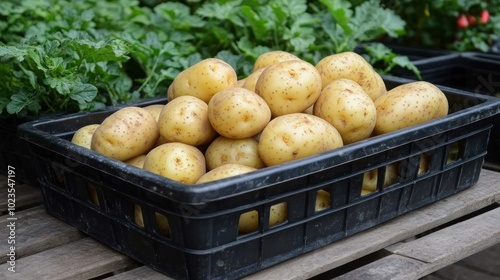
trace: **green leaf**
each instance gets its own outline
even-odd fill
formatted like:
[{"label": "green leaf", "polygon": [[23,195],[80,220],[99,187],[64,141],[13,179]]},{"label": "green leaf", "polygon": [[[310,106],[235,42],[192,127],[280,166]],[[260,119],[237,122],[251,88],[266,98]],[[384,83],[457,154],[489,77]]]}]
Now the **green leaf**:
[{"label": "green leaf", "polygon": [[87,107],[87,103],[91,102],[96,96],[98,91],[96,87],[94,85],[88,84],[80,84],[73,88],[69,94],[69,97],[73,100],[77,101],[80,107],[81,108],[85,108]]},{"label": "green leaf", "polygon": [[14,46],[8,46],[0,45],[0,61],[4,62],[13,59],[18,62],[22,62],[27,54],[27,50],[25,49],[21,49]]},{"label": "green leaf", "polygon": [[103,61],[125,61],[128,59],[127,55],[128,51],[124,42],[120,40],[114,40],[110,42],[100,41],[94,42],[87,40],[81,40],[72,42],[72,47],[80,53],[82,59],[84,59],[89,62],[95,63]]},{"label": "green leaf", "polygon": [[343,33],[350,35],[353,31],[350,25],[351,20],[353,13],[351,9],[352,6],[350,2],[343,0],[320,0],[321,3],[326,6],[328,11],[334,19],[336,23],[343,29]]},{"label": "green leaf", "polygon": [[30,96],[27,92],[21,91],[20,92],[13,94],[10,99],[10,102],[7,104],[6,109],[9,114],[18,114],[27,106],[33,102],[33,96]]}]

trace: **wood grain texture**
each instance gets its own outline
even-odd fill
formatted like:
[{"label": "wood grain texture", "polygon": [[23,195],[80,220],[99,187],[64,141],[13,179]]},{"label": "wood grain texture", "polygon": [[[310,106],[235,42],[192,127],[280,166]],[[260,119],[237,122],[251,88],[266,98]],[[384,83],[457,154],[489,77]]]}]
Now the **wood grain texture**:
[{"label": "wood grain texture", "polygon": [[[0,262],[4,263],[8,258],[7,254],[10,250],[10,246],[15,246],[16,259],[24,257],[83,238],[83,234],[75,228],[47,214],[43,207],[38,207],[27,210],[18,212],[16,216],[14,232],[15,236],[15,244],[8,244],[7,240],[4,242],[0,242]],[[0,236],[7,238],[10,234],[11,229],[7,226],[13,221],[7,220],[5,216],[1,216],[5,218],[0,220]]]},{"label": "wood grain texture", "polygon": [[144,280],[169,280],[173,278],[168,277],[145,266],[143,266],[124,272],[120,273],[111,277],[105,278],[103,279],[106,280],[135,280],[139,279]]},{"label": "wood grain texture", "polygon": [[85,238],[80,240],[57,247],[20,259],[16,263],[16,273],[14,274],[7,270],[8,264],[0,265],[0,279],[35,279],[39,280],[48,279],[52,280],[67,279],[76,280],[93,278],[108,273],[134,265],[134,262],[129,258],[99,243],[91,238]]},{"label": "wood grain texture", "polygon": [[[496,208],[482,214],[445,228],[410,242],[406,243],[399,243],[388,248],[393,254],[373,262],[369,264],[342,275],[339,279],[361,279],[365,280],[372,279],[419,279],[431,273],[494,245],[500,243],[500,208]],[[406,264],[406,267],[400,268],[402,263],[407,263],[408,258],[412,260],[412,264]]]},{"label": "wood grain texture", "polygon": [[[20,184],[14,186],[15,192],[15,205],[16,211],[22,208],[30,205],[41,204],[43,200],[40,189],[29,185],[24,184]],[[0,188],[0,212],[5,212],[8,208],[8,187],[3,187],[5,188]],[[7,185],[6,181],[1,181],[6,183]]]}]

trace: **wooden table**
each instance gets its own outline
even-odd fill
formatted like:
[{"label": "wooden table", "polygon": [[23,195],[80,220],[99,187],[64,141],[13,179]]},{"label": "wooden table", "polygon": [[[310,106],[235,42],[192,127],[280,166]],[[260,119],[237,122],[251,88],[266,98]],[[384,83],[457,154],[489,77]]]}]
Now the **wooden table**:
[{"label": "wooden table", "polygon": [[[453,196],[370,229],[247,277],[244,279],[378,279],[418,279],[467,257],[484,249],[500,243],[500,173],[483,169],[478,184]],[[15,220],[9,219],[7,199],[7,178],[0,174],[0,210],[2,215],[0,221],[0,279],[107,279],[170,279],[99,243],[72,227],[47,214],[44,208],[40,190],[32,186],[19,184],[15,186],[16,192]],[[12,250],[15,254],[15,273],[8,269],[13,267],[8,263]],[[8,244],[9,239],[15,240],[15,244]],[[9,246],[16,246],[13,251]],[[15,229],[11,227],[14,221]]]}]

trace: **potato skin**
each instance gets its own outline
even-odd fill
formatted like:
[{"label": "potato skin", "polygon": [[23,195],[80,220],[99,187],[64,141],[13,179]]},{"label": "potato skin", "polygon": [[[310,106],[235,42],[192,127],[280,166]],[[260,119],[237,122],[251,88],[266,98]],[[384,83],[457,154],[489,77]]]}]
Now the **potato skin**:
[{"label": "potato skin", "polygon": [[180,96],[164,105],[158,119],[158,126],[160,135],[165,142],[179,142],[195,146],[206,144],[211,141],[216,137],[216,133],[209,121],[208,116],[208,105],[200,99],[193,96]]},{"label": "potato skin", "polygon": [[270,121],[260,135],[258,148],[260,156],[267,166],[271,166],[297,159],[313,155],[343,146],[343,142],[340,133],[328,122],[316,116],[304,113],[295,113],[277,117]]},{"label": "potato skin", "polygon": [[260,69],[265,68],[270,65],[284,61],[292,60],[296,60],[300,59],[300,58],[291,53],[284,51],[276,50],[274,51],[270,51],[262,54],[258,57],[254,63],[253,72],[255,72]]},{"label": "potato skin", "polygon": [[[259,215],[257,210],[253,210],[241,214],[239,221],[238,230],[239,228],[239,233],[243,234],[250,233],[254,231],[258,230],[259,224]],[[273,226],[283,222],[287,220],[288,208],[288,204],[285,202],[281,202],[271,206],[269,210],[269,227]]]},{"label": "potato skin", "polygon": [[75,144],[86,148],[91,149],[91,143],[93,134],[95,131],[99,126],[99,124],[90,124],[92,125],[87,125],[80,128],[76,131],[72,138],[71,142]]},{"label": "potato skin", "polygon": [[157,142],[159,135],[157,123],[154,117],[149,112],[142,108],[131,106],[122,108],[107,117],[95,131],[92,138],[91,145],[91,149],[106,156],[122,161],[124,161],[139,155],[147,153]]},{"label": "potato skin", "polygon": [[196,184],[199,184],[218,180],[251,172],[258,169],[247,166],[239,164],[230,164],[225,164],[217,167],[209,171],[200,177],[196,182]]},{"label": "potato skin", "polygon": [[222,136],[232,139],[241,139],[251,137],[261,132],[271,119],[271,112],[269,107],[262,97],[251,91],[245,88],[233,87],[221,91],[214,95],[208,104],[208,118],[213,128]]},{"label": "potato skin", "polygon": [[214,94],[224,89],[237,86],[238,80],[236,72],[231,65],[220,59],[214,58],[207,58],[189,67],[177,75],[174,79],[168,90],[167,96],[169,97],[169,101],[183,95],[190,95],[198,98],[208,103]]},{"label": "potato skin", "polygon": [[158,121],[159,116],[162,110],[165,105],[163,104],[154,104],[144,107],[143,108],[154,116],[157,121]]},{"label": "potato skin", "polygon": [[341,78],[330,82],[322,91],[320,96],[314,105],[313,110],[313,114],[324,119],[334,126],[338,130],[342,137],[344,145],[356,142],[367,138],[371,135],[375,125],[377,116],[374,102],[363,89],[360,85],[353,81],[348,79]]},{"label": "potato skin", "polygon": [[341,53],[330,55],[323,58],[315,65],[321,76],[323,89],[332,81],[340,78],[344,78],[352,80],[358,83],[370,97],[374,100],[383,95],[387,92],[385,85],[382,78],[362,56],[354,52],[345,52]]},{"label": "potato skin", "polygon": [[208,170],[214,169],[222,165],[229,164],[239,164],[258,169],[262,168],[266,166],[260,157],[258,150],[258,141],[252,137],[240,139],[231,139],[221,136],[219,136],[209,145],[205,152],[205,156]]},{"label": "potato skin", "polygon": [[379,135],[430,121],[439,118],[446,116],[448,113],[448,101],[444,93],[437,87],[429,82],[421,81],[416,81],[398,86],[392,89],[375,101],[377,112],[377,121],[374,130],[374,135]]},{"label": "potato skin", "polygon": [[273,64],[267,67],[260,75],[255,85],[255,92],[263,98],[270,107],[273,117],[279,116],[287,114],[302,112],[315,103],[321,92],[322,84],[320,75],[314,65],[302,60],[290,60]]},{"label": "potato skin", "polygon": [[138,156],[137,156],[125,161],[125,163],[129,164],[138,168],[140,168],[142,169],[143,167],[146,155],[147,154],[143,154]]},{"label": "potato skin", "polygon": [[144,163],[143,169],[165,177],[182,183],[190,184],[194,184],[200,177],[206,173],[206,167],[204,155],[200,150],[193,146],[178,142],[170,142],[156,147],[147,154]]},{"label": "potato skin", "polygon": [[262,73],[266,68],[260,68],[252,73],[248,76],[247,77],[242,85],[242,87],[252,91],[255,92],[255,86],[258,80],[258,79]]}]

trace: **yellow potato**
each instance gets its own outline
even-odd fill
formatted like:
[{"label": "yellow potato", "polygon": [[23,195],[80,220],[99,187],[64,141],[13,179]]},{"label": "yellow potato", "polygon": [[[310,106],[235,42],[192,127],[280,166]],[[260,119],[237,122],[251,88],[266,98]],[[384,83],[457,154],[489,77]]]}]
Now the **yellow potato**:
[{"label": "yellow potato", "polygon": [[218,180],[251,172],[258,169],[240,164],[224,164],[213,169],[209,171],[203,175],[197,180],[196,184],[199,184]]},{"label": "yellow potato", "polygon": [[271,110],[262,97],[251,91],[245,88],[233,87],[221,91],[214,95],[208,104],[208,118],[214,129],[222,136],[233,139],[241,139],[251,137],[261,132],[271,119]]},{"label": "yellow potato", "polygon": [[208,116],[208,105],[200,99],[192,96],[179,96],[166,104],[163,108],[159,116],[158,123],[159,132],[164,141],[169,142],[179,142],[195,146],[204,144],[210,142],[216,137],[216,133],[209,121]]},{"label": "yellow potato", "polygon": [[72,138],[71,142],[75,144],[86,148],[91,149],[91,142],[93,134],[99,125],[100,124],[90,124],[92,125],[87,125],[82,127],[76,131]]},{"label": "yellow potato", "polygon": [[[156,226],[159,233],[163,235],[169,236],[170,234],[170,229],[169,224],[167,218],[163,215],[155,211]],[[134,221],[139,227],[144,228],[145,224],[144,223],[144,219],[142,209],[138,204],[134,204]]]},{"label": "yellow potato", "polygon": [[91,149],[106,156],[122,161],[124,161],[139,155],[147,153],[155,145],[159,135],[157,123],[154,117],[144,109],[139,107],[124,107],[105,118],[99,127],[94,132],[91,143]]},{"label": "yellow potato", "polygon": [[227,88],[236,87],[238,79],[235,71],[231,65],[220,59],[214,58],[207,58],[191,66],[180,73],[175,77],[168,92],[167,96],[172,97],[169,101],[183,95],[188,95],[196,97],[207,103],[216,93]]},{"label": "yellow potato", "polygon": [[313,65],[303,60],[290,60],[273,64],[267,67],[260,75],[255,85],[255,92],[263,98],[269,106],[273,117],[288,114],[302,112],[315,103],[321,92],[322,86],[321,78],[319,73]]},{"label": "yellow potato", "polygon": [[158,121],[159,116],[162,110],[165,105],[163,104],[154,104],[152,105],[151,105],[143,107],[144,109],[154,116],[157,121]]},{"label": "yellow potato", "polygon": [[[376,190],[377,186],[378,176],[378,169],[374,169],[364,173],[363,181],[362,185],[362,189],[372,192]],[[384,181],[384,182],[383,186],[386,187],[397,182],[398,178],[398,165],[394,163],[386,166]]]},{"label": "yellow potato", "polygon": [[340,133],[330,124],[326,121],[316,116],[303,113],[295,113],[277,117],[270,121],[260,135],[258,147],[259,154],[266,165],[271,166],[297,159],[313,155],[343,146],[343,142]]},{"label": "yellow potato", "polygon": [[256,60],[254,64],[253,71],[254,72],[260,69],[265,68],[268,66],[279,62],[291,60],[297,60],[300,58],[289,52],[281,51],[270,51],[260,55]]},{"label": "yellow potato", "polygon": [[223,136],[219,136],[210,144],[205,152],[205,158],[207,162],[207,169],[211,170],[222,165],[230,163],[236,163],[252,167],[258,169],[266,167],[266,165],[260,157],[258,148],[259,142],[254,137],[250,137],[241,139],[231,139]]},{"label": "yellow potato", "polygon": [[331,200],[330,193],[324,190],[318,190],[315,204],[315,211],[318,212],[327,209],[329,206],[330,208]]},{"label": "yellow potato", "polygon": [[438,87],[428,82],[420,81],[403,84],[392,89],[375,101],[377,112],[377,121],[374,130],[374,134],[378,135],[394,131],[430,121],[439,118],[446,116],[448,113],[448,101],[444,93]]},{"label": "yellow potato", "polygon": [[255,86],[258,80],[258,79],[262,73],[266,68],[262,68],[257,70],[252,73],[247,77],[242,85],[242,87],[243,87],[252,91],[255,92]]},{"label": "yellow potato", "polygon": [[239,87],[242,87],[246,80],[246,78],[242,78],[244,79],[240,79],[237,81],[237,85],[235,86]]},{"label": "yellow potato", "polygon": [[[258,226],[259,222],[258,219],[259,217],[257,209],[244,213],[240,216],[238,230],[239,228],[239,233],[249,233],[258,230]],[[283,222],[287,220],[287,214],[288,206],[286,202],[281,202],[271,206],[269,210],[270,211],[269,216],[269,227],[273,226]]]},{"label": "yellow potato", "polygon": [[370,97],[373,101],[387,92],[385,85],[381,77],[365,59],[360,55],[354,52],[344,52],[341,53],[330,55],[323,58],[315,65],[320,74],[322,81],[322,88],[326,87],[332,81],[340,78],[344,78],[352,80],[358,83]]},{"label": "yellow potato", "polygon": [[143,155],[140,155],[125,161],[125,163],[129,164],[142,169],[144,165],[145,157],[146,159],[146,154],[141,154]]},{"label": "yellow potato", "polygon": [[176,181],[188,184],[194,184],[200,177],[206,173],[206,167],[204,155],[200,150],[193,146],[177,142],[171,142],[159,146],[150,151],[146,156],[144,163],[143,169]]},{"label": "yellow potato", "polygon": [[360,85],[353,81],[348,79],[341,78],[330,82],[322,91],[320,96],[314,105],[313,110],[313,114],[324,119],[334,126],[338,130],[342,137],[344,145],[356,142],[370,137],[374,128],[377,118],[375,105],[371,98],[366,93]]}]

